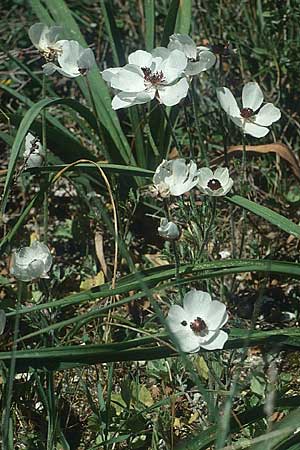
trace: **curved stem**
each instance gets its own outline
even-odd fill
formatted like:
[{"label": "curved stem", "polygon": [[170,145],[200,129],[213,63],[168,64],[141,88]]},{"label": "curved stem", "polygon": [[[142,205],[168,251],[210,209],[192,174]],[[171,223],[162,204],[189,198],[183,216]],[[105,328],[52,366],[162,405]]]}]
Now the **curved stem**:
[{"label": "curved stem", "polygon": [[[48,189],[46,189],[44,194],[43,211],[43,239],[45,244],[47,244],[48,238],[48,233],[49,211],[49,200]],[[46,139],[46,113],[44,108],[42,114],[42,150],[44,157],[44,163],[46,167],[48,164],[47,146]],[[46,95],[46,77],[43,73],[42,88],[42,99],[44,99]],[[48,180],[49,182],[49,175]]]}]

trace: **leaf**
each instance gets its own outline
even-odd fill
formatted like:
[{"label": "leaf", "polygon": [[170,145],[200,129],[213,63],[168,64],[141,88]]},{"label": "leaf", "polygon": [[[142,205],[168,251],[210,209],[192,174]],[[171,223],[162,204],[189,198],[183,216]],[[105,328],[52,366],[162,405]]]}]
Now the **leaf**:
[{"label": "leaf", "polygon": [[300,238],[300,226],[291,221],[285,217],[273,211],[268,208],[242,197],[237,195],[234,195],[230,197],[226,196],[225,199],[232,203],[245,209],[265,219],[274,225],[290,234]]},{"label": "leaf", "polygon": [[162,47],[167,46],[169,42],[169,37],[174,33],[175,29],[176,22],[179,6],[179,0],[171,0],[171,1],[168,12],[165,22],[161,44]]},{"label": "leaf", "polygon": [[103,285],[105,281],[104,274],[101,270],[98,274],[93,277],[85,279],[85,280],[80,283],[80,290],[85,290],[93,288],[99,286]]},{"label": "leaf", "polygon": [[[295,176],[300,180],[300,166],[298,161],[294,154],[285,144],[281,143],[275,143],[273,144],[269,144],[253,146],[251,145],[246,145],[246,152],[260,153],[261,154],[274,153],[278,155],[283,159],[288,162]],[[233,146],[229,147],[227,151],[228,155],[233,156],[237,153],[243,151],[243,145]],[[216,158],[211,161],[211,165],[215,166],[223,162],[224,158],[225,157],[221,156]]]},{"label": "leaf", "polygon": [[144,10],[145,20],[144,18],[145,26],[145,45],[146,51],[150,52],[154,47],[155,45],[155,7],[154,0],[145,0],[144,3]]},{"label": "leaf", "polygon": [[191,24],[192,6],[192,0],[180,0],[180,2],[177,19],[176,26],[176,32],[182,34],[189,34]]}]

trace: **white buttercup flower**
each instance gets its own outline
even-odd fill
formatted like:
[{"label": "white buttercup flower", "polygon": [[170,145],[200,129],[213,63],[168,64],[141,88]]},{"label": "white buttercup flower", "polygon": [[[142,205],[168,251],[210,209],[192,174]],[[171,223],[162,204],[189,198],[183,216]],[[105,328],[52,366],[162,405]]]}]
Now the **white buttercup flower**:
[{"label": "white buttercup flower", "polygon": [[41,143],[40,142],[38,138],[37,138],[29,132],[28,132],[25,139],[25,150],[23,155],[26,168],[39,167],[42,165],[44,158],[44,154]]},{"label": "white buttercup flower", "polygon": [[251,135],[258,138],[262,137],[268,134],[269,130],[268,126],[280,119],[281,115],[280,110],[271,103],[267,103],[261,107],[263,100],[263,94],[259,86],[256,82],[249,82],[243,87],[242,94],[242,108],[240,109],[233,95],[227,87],[217,88],[217,95],[220,103],[225,112],[229,115],[230,119],[238,126],[242,128],[244,133]]},{"label": "white buttercup flower", "polygon": [[183,76],[187,65],[187,59],[184,53],[178,50],[171,50],[161,47],[154,49],[152,54],[142,50],[138,50],[130,54],[128,60],[129,64],[122,67],[107,69],[102,72],[103,79],[113,88],[121,91],[112,99],[112,108],[115,110],[133,105],[146,103],[156,97],[159,102],[168,106],[172,106],[179,103],[187,94],[189,86],[187,79]]},{"label": "white buttercup flower", "polygon": [[56,43],[60,46],[60,51],[57,58],[59,66],[51,62],[43,65],[43,70],[46,75],[50,75],[57,71],[64,76],[71,78],[77,77],[81,75],[86,75],[92,68],[96,63],[93,51],[89,48],[83,48],[77,41],[71,40],[61,40]]},{"label": "white buttercup flower", "polygon": [[204,168],[200,168],[198,172],[199,180],[198,184],[198,188],[204,193],[211,196],[222,196],[227,194],[233,186],[233,181],[231,177],[230,179],[228,168],[217,168],[214,173],[210,168]]},{"label": "white buttercup flower", "polygon": [[62,27],[56,26],[49,27],[42,23],[36,23],[30,27],[28,33],[29,37],[33,44],[39,51],[47,60],[51,60],[56,57],[60,50],[60,45],[58,39],[59,35],[62,31]]},{"label": "white buttercup flower", "polygon": [[166,197],[170,195],[179,196],[191,190],[198,182],[198,172],[196,163],[192,161],[188,162],[184,159],[170,160],[172,161],[163,160],[161,164],[157,168],[153,177],[153,183],[161,197]]},{"label": "white buttercup flower", "polygon": [[228,315],[224,304],[216,300],[212,301],[210,294],[206,292],[198,290],[191,290],[184,296],[183,303],[183,307],[176,305],[171,306],[166,321],[168,327],[172,337],[182,352],[192,353],[197,352],[202,348],[209,350],[223,349],[224,345],[228,338],[227,333],[221,330],[228,319]]},{"label": "white buttercup flower", "polygon": [[48,273],[51,267],[52,263],[52,256],[47,246],[39,241],[35,241],[28,247],[24,247],[14,252],[12,256],[12,264],[10,272],[14,276],[18,279],[22,281],[31,281],[37,278],[48,278]]},{"label": "white buttercup flower", "polygon": [[180,237],[180,232],[178,227],[174,222],[170,221],[169,222],[167,218],[161,218],[160,222],[160,226],[158,228],[158,232],[160,236],[167,240],[176,240]]},{"label": "white buttercup flower", "polygon": [[182,51],[188,59],[188,63],[185,70],[185,74],[190,76],[198,74],[209,69],[214,65],[216,61],[216,57],[213,52],[209,51],[209,49],[203,46],[197,47],[195,43],[188,35],[184,34],[174,34],[170,36],[170,41],[168,45],[168,49],[172,50],[176,49]]}]

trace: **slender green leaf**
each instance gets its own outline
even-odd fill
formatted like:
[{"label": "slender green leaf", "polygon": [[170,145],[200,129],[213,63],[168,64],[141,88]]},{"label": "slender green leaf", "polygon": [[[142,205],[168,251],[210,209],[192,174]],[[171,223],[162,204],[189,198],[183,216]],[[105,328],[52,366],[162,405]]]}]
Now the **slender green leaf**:
[{"label": "slender green leaf", "polygon": [[225,197],[229,202],[241,207],[265,219],[269,222],[275,225],[288,233],[293,235],[299,238],[300,236],[300,226],[299,226],[283,216],[273,211],[266,207],[253,202],[247,199],[237,195],[234,195],[230,197]]},{"label": "slender green leaf", "polygon": [[180,0],[171,0],[171,1],[168,12],[165,22],[163,33],[163,36],[161,42],[161,46],[167,46],[169,42],[169,37],[174,33],[175,29]]},{"label": "slender green leaf", "polygon": [[190,30],[191,23],[192,7],[192,0],[185,0],[180,2],[177,19],[176,26],[176,32],[182,34],[188,34]]},{"label": "slender green leaf", "polygon": [[106,28],[108,35],[113,55],[114,63],[117,67],[125,64],[125,56],[124,51],[122,47],[121,40],[121,35],[116,25],[116,24],[112,7],[110,0],[100,0],[100,3],[103,14],[104,19]]},{"label": "slender green leaf", "polygon": [[145,28],[145,47],[148,52],[150,52],[155,46],[155,7],[154,0],[145,0],[144,3]]}]

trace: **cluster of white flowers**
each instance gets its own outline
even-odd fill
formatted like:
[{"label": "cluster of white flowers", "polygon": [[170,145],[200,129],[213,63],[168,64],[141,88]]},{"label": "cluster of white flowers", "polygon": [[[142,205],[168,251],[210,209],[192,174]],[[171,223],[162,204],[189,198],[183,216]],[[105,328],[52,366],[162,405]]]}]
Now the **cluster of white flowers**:
[{"label": "cluster of white flowers", "polygon": [[233,180],[229,177],[229,172],[227,168],[217,168],[215,172],[206,167],[198,169],[196,164],[193,160],[188,162],[184,159],[181,158],[169,161],[165,160],[158,166],[153,177],[154,192],[162,198],[170,197],[170,195],[179,196],[189,191],[196,186],[198,187],[201,192],[210,196],[224,196],[229,192],[233,185]]},{"label": "cluster of white flowers", "polygon": [[[43,65],[43,70],[46,75],[50,75],[57,71],[62,75],[70,78],[74,78],[82,75],[86,75],[92,68],[96,64],[93,52],[90,48],[83,48],[76,40],[58,40],[59,36],[62,32],[62,28],[57,26],[49,27],[41,23],[36,23],[30,27],[28,34],[33,44],[45,58],[47,63]],[[53,61],[57,61],[58,65],[53,62]]]}]

